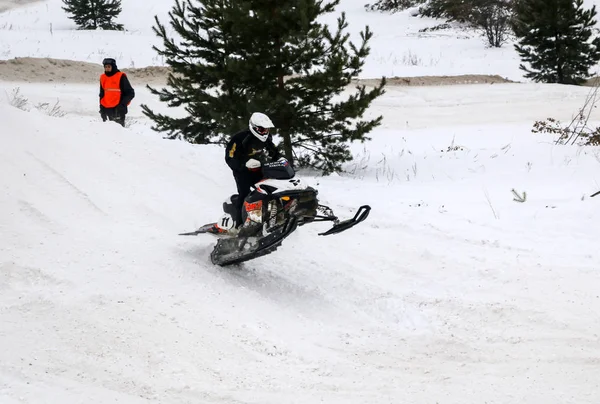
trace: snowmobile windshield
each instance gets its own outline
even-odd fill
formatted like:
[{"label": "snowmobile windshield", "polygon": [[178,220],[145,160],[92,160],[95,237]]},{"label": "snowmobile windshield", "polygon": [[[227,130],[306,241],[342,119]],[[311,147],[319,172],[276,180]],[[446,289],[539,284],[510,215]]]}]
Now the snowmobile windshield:
[{"label": "snowmobile windshield", "polygon": [[295,175],[295,171],[288,161],[275,161],[277,162],[265,163],[262,167],[263,178],[268,179],[292,179]]}]

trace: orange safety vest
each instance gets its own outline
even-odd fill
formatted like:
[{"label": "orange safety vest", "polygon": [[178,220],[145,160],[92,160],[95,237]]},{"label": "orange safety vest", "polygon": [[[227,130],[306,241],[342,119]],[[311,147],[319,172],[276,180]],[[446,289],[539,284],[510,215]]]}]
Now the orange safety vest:
[{"label": "orange safety vest", "polygon": [[[100,101],[101,105],[107,108],[114,108],[119,104],[121,97],[120,80],[121,76],[125,73],[121,72],[117,72],[117,73],[110,77],[103,73],[100,78],[100,84],[104,91],[104,97]],[[131,101],[127,104],[130,105]]]}]

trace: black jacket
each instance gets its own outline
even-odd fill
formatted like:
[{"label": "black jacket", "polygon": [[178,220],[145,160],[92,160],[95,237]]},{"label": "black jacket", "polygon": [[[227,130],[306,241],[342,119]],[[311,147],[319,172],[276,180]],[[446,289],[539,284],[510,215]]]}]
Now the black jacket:
[{"label": "black jacket", "polygon": [[[118,106],[125,107],[132,101],[135,96],[135,92],[130,83],[126,75],[127,74],[122,74],[120,81],[121,98]],[[107,76],[111,76],[120,71],[113,64],[113,69]],[[104,96],[104,90],[100,84],[99,100],[101,100]],[[100,109],[103,109],[102,105]]]},{"label": "black jacket", "polygon": [[247,170],[245,165],[247,161],[253,158],[260,161],[264,161],[266,153],[272,160],[280,158],[281,154],[273,143],[271,135],[267,138],[266,142],[262,142],[247,129],[232,136],[226,147],[225,154],[225,161],[234,172],[243,172]]}]

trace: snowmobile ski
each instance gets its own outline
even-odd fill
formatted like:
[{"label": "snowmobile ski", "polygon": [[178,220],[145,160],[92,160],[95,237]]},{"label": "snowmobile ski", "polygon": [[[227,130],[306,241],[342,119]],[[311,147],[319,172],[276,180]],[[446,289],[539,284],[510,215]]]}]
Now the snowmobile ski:
[{"label": "snowmobile ski", "polygon": [[369,205],[362,205],[358,210],[353,218],[345,220],[335,224],[332,228],[325,232],[318,234],[321,235],[330,235],[340,233],[351,228],[352,227],[365,220],[368,216],[370,212],[371,208]]},{"label": "snowmobile ski", "polygon": [[197,230],[189,232],[180,233],[177,235],[188,236],[195,236],[201,234],[207,233],[211,233],[210,230],[217,224],[215,223],[210,223],[205,225],[204,225],[197,229]]}]

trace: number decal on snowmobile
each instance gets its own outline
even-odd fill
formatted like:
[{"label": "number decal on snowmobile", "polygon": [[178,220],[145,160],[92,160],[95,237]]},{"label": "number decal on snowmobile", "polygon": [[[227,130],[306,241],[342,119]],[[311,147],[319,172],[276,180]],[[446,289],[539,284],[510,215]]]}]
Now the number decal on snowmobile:
[{"label": "number decal on snowmobile", "polygon": [[224,214],[221,218],[219,222],[219,226],[223,229],[230,230],[234,227],[234,221],[230,214]]},{"label": "number decal on snowmobile", "polygon": [[302,181],[295,179],[297,180],[290,180],[289,182],[293,184],[294,186],[298,186],[301,182]]}]

